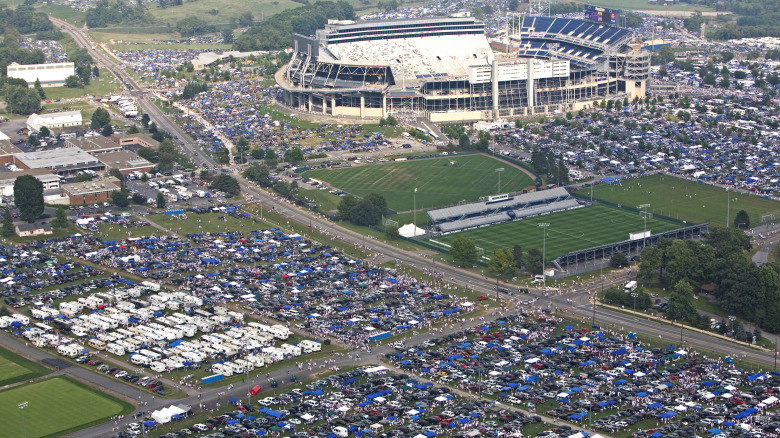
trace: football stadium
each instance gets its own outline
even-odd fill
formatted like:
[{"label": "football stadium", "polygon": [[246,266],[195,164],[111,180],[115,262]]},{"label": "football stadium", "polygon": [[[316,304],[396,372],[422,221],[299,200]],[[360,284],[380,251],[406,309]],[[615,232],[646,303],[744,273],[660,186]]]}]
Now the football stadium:
[{"label": "football stadium", "polygon": [[276,79],[282,90],[281,102],[294,109],[330,116],[377,118],[393,114],[410,114],[427,118],[434,122],[481,120],[583,109],[604,98],[644,96],[650,65],[649,53],[630,43],[632,35],[629,30],[589,19],[515,15],[508,17],[505,50],[494,51],[485,33],[485,25],[471,16],[458,16],[382,21],[331,21],[312,36],[293,34],[293,55],[290,62],[276,73]]}]

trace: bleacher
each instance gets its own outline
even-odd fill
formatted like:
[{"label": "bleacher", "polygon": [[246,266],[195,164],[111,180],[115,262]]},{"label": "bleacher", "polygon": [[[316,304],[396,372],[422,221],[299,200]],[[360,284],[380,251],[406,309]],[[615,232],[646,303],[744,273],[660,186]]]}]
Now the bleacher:
[{"label": "bleacher", "polygon": [[435,229],[442,233],[447,233],[536,216],[543,214],[575,208],[580,206],[577,200],[572,197],[566,189],[560,188],[549,189],[515,196],[505,201],[495,202],[481,201],[434,210],[428,212],[429,217]]},{"label": "bleacher", "polygon": [[605,51],[611,48],[618,48],[627,43],[631,37],[631,32],[626,29],[604,25],[580,19],[548,17],[525,16],[518,34],[521,40],[519,55],[523,57],[549,57],[553,56],[570,60],[573,64],[583,67],[589,67],[599,62]]}]

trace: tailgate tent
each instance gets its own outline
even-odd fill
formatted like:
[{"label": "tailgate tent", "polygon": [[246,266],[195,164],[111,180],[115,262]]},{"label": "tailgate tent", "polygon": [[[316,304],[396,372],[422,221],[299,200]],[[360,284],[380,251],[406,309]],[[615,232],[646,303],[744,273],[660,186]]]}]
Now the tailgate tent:
[{"label": "tailgate tent", "polygon": [[187,411],[177,406],[171,405],[171,406],[152,412],[151,417],[154,421],[160,424],[164,424],[170,422],[174,415],[186,415]]}]

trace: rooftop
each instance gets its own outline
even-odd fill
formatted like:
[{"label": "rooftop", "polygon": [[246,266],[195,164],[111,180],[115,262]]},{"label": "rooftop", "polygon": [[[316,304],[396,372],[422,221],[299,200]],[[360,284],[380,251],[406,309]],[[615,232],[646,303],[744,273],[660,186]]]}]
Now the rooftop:
[{"label": "rooftop", "polygon": [[122,149],[120,145],[109,138],[102,136],[94,136],[90,137],[78,137],[67,140],[67,144],[71,147],[76,147],[86,152],[97,152]]},{"label": "rooftop", "polygon": [[121,189],[121,183],[117,178],[111,177],[105,177],[87,181],[62,185],[62,190],[71,195],[81,195],[95,193],[100,193],[108,191],[115,191]]},{"label": "rooftop", "polygon": [[15,181],[19,177],[25,175],[31,175],[43,182],[51,182],[59,180],[59,176],[53,174],[49,171],[45,169],[31,169],[29,170],[25,170],[9,172],[0,172],[0,184],[7,182]]},{"label": "rooftop", "polygon": [[17,154],[23,151],[13,144],[8,140],[0,140],[0,155],[8,155]]},{"label": "rooftop", "polygon": [[152,163],[133,152],[125,150],[117,150],[115,151],[105,152],[95,155],[95,157],[105,164],[109,168],[115,168],[120,170],[146,167],[153,166],[153,163]]},{"label": "rooftop", "polygon": [[31,169],[77,166],[87,164],[96,164],[100,162],[88,153],[78,148],[61,148],[56,149],[34,152],[15,154],[16,158]]}]

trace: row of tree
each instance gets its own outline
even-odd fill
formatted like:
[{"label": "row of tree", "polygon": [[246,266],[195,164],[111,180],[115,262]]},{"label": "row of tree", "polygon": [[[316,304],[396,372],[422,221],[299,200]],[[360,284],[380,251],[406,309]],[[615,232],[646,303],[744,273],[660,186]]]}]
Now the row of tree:
[{"label": "row of tree", "polygon": [[570,180],[568,169],[561,158],[556,159],[552,151],[545,149],[539,149],[532,152],[531,163],[535,171],[539,175],[546,175],[550,182],[562,185],[568,184]]},{"label": "row of tree", "polygon": [[281,12],[266,20],[251,27],[234,41],[233,48],[240,51],[273,50],[280,50],[292,46],[292,33],[298,33],[304,35],[313,35],[316,30],[324,27],[328,19],[348,20],[355,19],[354,7],[345,1],[341,0],[336,2],[328,1],[318,1],[311,4]]},{"label": "row of tree", "polygon": [[759,267],[745,255],[751,247],[750,239],[738,228],[713,228],[703,241],[662,239],[642,251],[638,276],[661,286],[672,289],[678,295],[674,301],[670,299],[670,314],[677,318],[688,318],[694,315],[692,301],[693,285],[714,284],[714,298],[724,311],[743,318],[773,332],[780,331],[780,263],[768,263]]},{"label": "row of tree", "polygon": [[133,4],[119,0],[99,0],[94,7],[87,10],[85,15],[86,25],[90,28],[97,28],[106,27],[113,24],[145,24],[151,21],[150,16],[142,6]]},{"label": "row of tree", "polygon": [[352,195],[345,195],[341,200],[337,208],[339,220],[346,220],[356,225],[363,226],[374,226],[379,225],[384,214],[387,210],[387,202],[384,196],[373,193],[362,199],[359,199]]}]

